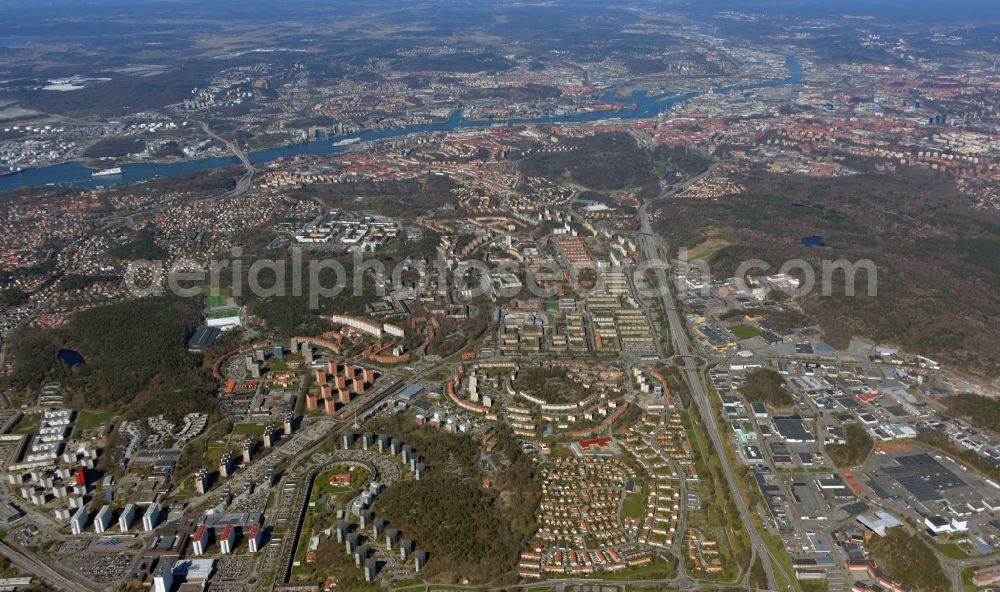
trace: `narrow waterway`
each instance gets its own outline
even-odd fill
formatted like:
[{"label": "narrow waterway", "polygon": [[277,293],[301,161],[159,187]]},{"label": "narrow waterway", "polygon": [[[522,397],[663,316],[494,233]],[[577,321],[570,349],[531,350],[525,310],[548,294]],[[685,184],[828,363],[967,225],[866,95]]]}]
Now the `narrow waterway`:
[{"label": "narrow waterway", "polygon": [[[73,162],[36,168],[0,177],[0,191],[7,191],[29,185],[71,185],[88,188],[138,182],[159,177],[167,177],[200,170],[240,164],[236,157],[214,157],[171,163],[135,163],[122,165],[122,175],[92,177],[92,171],[78,162]],[[674,105],[700,95],[698,93],[652,96],[639,90],[623,102],[634,104],[634,108],[543,117],[505,120],[501,123],[568,123],[592,121],[611,118],[626,119],[639,119],[653,117]],[[485,128],[502,122],[466,119],[457,111],[445,122],[396,128],[366,130],[345,136],[366,141],[397,137],[417,133]],[[335,138],[308,142],[253,152],[249,156],[254,165],[266,164],[280,158],[302,155],[331,155],[347,151],[350,146],[334,146],[335,142],[345,138]],[[785,60],[789,75],[785,78],[739,86],[714,88],[713,92],[729,92],[778,87],[802,82],[803,76],[802,67],[792,56]]]}]

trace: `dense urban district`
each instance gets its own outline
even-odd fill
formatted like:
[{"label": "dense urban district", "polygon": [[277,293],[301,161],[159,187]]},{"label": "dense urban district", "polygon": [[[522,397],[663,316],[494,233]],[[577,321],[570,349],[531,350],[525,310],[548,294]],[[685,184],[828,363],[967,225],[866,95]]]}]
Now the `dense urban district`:
[{"label": "dense urban district", "polygon": [[988,2],[731,2],[218,2],[74,3],[59,0],[23,6],[6,3],[0,51],[0,590],[222,590],[626,592],[630,590],[915,591],[1000,590],[1000,13]]}]

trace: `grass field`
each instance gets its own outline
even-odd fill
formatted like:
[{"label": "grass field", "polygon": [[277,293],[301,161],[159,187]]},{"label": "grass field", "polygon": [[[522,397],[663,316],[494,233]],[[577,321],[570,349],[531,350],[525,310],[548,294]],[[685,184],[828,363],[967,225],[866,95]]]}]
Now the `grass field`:
[{"label": "grass field", "polygon": [[240,314],[240,308],[224,308],[207,313],[206,317],[210,319],[215,319],[239,316]]},{"label": "grass field", "polygon": [[240,423],[235,425],[232,433],[235,435],[242,435],[259,436],[263,434],[266,428],[266,424],[258,423]]},{"label": "grass field", "polygon": [[730,328],[730,330],[739,340],[749,339],[757,336],[760,334],[760,330],[754,327],[747,325],[738,325]]},{"label": "grass field", "polygon": [[221,444],[211,444],[205,452],[204,459],[209,466],[214,466],[218,464],[226,449],[225,445]]},{"label": "grass field", "polygon": [[952,542],[938,545],[939,550],[946,556],[953,559],[967,559],[968,555],[959,544]]},{"label": "grass field", "polygon": [[[345,551],[343,547],[330,542],[321,537],[320,557],[313,563],[306,562],[310,539],[332,524],[334,503],[330,498],[330,494],[346,492],[352,488],[334,488],[329,483],[329,476],[334,473],[351,472],[349,466],[337,465],[317,475],[312,487],[309,503],[298,544],[295,551],[294,560],[297,564],[292,569],[293,580],[299,582],[320,579],[333,575],[338,576],[343,584],[345,578],[358,585],[348,584],[344,589],[363,591],[375,591],[378,584],[364,585],[361,569],[355,567],[353,560]],[[352,473],[352,487],[363,485],[368,477],[367,471],[355,467]]]},{"label": "grass field", "polygon": [[[614,578],[624,580],[639,580],[670,579],[676,577],[677,571],[676,561],[666,562],[658,558],[654,558],[650,564],[629,569],[619,572],[615,572]],[[600,579],[607,575],[598,573],[588,576],[584,576],[583,579],[595,578]]]},{"label": "grass field", "polygon": [[267,366],[270,371],[275,372],[285,372],[288,368],[288,364],[285,360],[281,359],[273,359],[268,361]]},{"label": "grass field", "polygon": [[[322,496],[350,491],[352,489],[360,489],[367,481],[369,477],[368,472],[363,469],[359,468],[340,465],[332,467],[318,475],[314,486],[316,494]],[[330,476],[339,473],[352,473],[351,485],[348,487],[335,487],[329,483]]]},{"label": "grass field", "polygon": [[631,492],[626,495],[622,508],[622,519],[632,518],[641,519],[645,516],[646,509],[647,493],[646,487],[644,486],[636,492]]},{"label": "grass field", "polygon": [[826,582],[822,581],[810,581],[806,580],[799,582],[799,586],[802,588],[803,592],[825,592],[827,588]]},{"label": "grass field", "polygon": [[715,237],[706,239],[706,240],[688,249],[687,256],[687,261],[702,260],[708,260],[710,257],[721,249],[729,245],[727,241]]},{"label": "grass field", "polygon": [[962,580],[963,592],[975,592],[980,589],[972,580],[974,574],[980,568],[974,567],[963,569],[962,576]]},{"label": "grass field", "polygon": [[25,414],[13,429],[11,433],[20,434],[31,434],[36,433],[39,427],[41,418],[40,414]]},{"label": "grass field", "polygon": [[201,289],[204,299],[204,303],[206,307],[216,307],[226,305],[228,298],[232,297],[232,292],[230,288],[224,287],[213,291],[210,287],[204,285]]},{"label": "grass field", "polygon": [[209,295],[205,297],[205,306],[211,308],[218,307],[226,305],[227,301],[226,296],[222,295]]},{"label": "grass field", "polygon": [[308,551],[310,539],[312,535],[312,519],[311,512],[306,514],[301,529],[301,535],[295,551],[292,572],[292,576],[311,574],[313,570],[313,566],[308,565],[305,560]]},{"label": "grass field", "polygon": [[99,412],[84,410],[79,412],[76,421],[76,427],[81,430],[89,430],[94,429],[111,421],[117,416],[117,412],[113,411],[103,412]]}]

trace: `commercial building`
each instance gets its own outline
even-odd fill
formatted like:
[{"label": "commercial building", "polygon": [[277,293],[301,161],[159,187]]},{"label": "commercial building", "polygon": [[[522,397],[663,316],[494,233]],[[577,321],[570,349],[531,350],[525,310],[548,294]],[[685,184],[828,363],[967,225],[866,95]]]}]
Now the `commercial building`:
[{"label": "commercial building", "polygon": [[887,530],[894,527],[902,525],[900,521],[890,514],[883,511],[876,511],[873,517],[863,515],[858,517],[857,521],[872,531],[879,536],[885,536]]},{"label": "commercial building", "polygon": [[815,442],[815,438],[810,430],[806,426],[801,416],[795,415],[791,416],[776,416],[772,420],[775,429],[784,441],[791,443],[810,443]]},{"label": "commercial building", "polygon": [[955,533],[966,532],[968,529],[967,521],[956,516],[950,519],[950,520],[936,514],[935,516],[925,517],[924,522],[926,527],[936,534]]},{"label": "commercial building", "polygon": [[975,586],[982,588],[989,586],[994,586],[1000,583],[1000,569],[993,567],[992,568],[980,569],[973,574],[972,581]]},{"label": "commercial building", "polygon": [[23,512],[12,504],[11,503],[0,505],[0,520],[5,524],[11,524],[17,521],[23,516]]},{"label": "commercial building", "polygon": [[206,317],[206,325],[210,328],[217,328],[223,330],[240,326],[242,322],[240,313],[240,309],[228,309],[226,310],[210,312]]},{"label": "commercial building", "polygon": [[[179,579],[188,584],[206,583],[212,574],[215,562],[213,559],[189,559],[178,561],[174,568],[174,576]],[[203,585],[200,589],[204,589]]]},{"label": "commercial building", "polygon": [[924,452],[895,458],[894,464],[882,467],[881,473],[887,476],[916,500],[921,502],[944,501],[948,506],[957,508],[968,501],[981,498],[976,491],[963,481],[960,477],[929,454]]},{"label": "commercial building", "polygon": [[207,326],[203,326],[198,328],[189,340],[187,344],[187,348],[192,351],[200,351],[211,346],[219,335],[221,330],[217,327]]}]

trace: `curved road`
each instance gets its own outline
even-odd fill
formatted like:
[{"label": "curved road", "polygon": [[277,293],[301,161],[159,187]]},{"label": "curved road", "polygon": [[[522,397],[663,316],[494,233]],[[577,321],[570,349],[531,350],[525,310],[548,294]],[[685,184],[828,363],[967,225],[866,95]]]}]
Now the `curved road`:
[{"label": "curved road", "polygon": [[206,135],[222,143],[239,159],[247,172],[238,180],[235,189],[222,197],[230,197],[242,195],[249,189],[254,175],[257,171],[246,153],[237,146],[235,142],[226,139],[218,135],[211,130],[206,122],[202,121],[197,121]]}]

